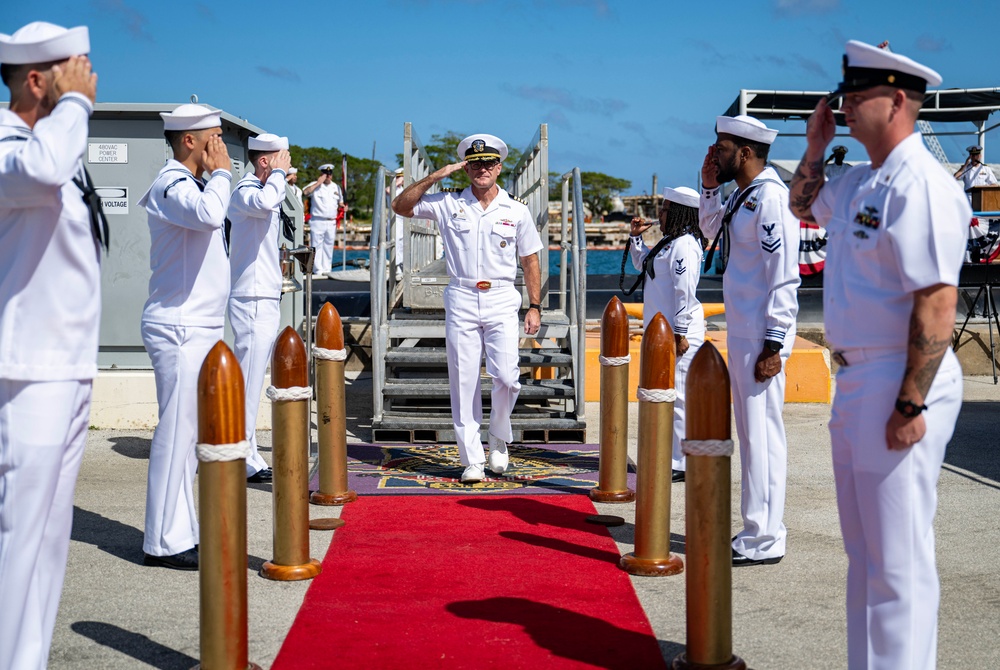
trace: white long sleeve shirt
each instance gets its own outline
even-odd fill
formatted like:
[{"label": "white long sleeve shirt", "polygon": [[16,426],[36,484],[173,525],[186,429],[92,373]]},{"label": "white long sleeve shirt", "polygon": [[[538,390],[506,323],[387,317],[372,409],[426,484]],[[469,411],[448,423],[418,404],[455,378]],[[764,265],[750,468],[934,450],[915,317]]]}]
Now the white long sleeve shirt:
[{"label": "white long sleeve shirt", "polygon": [[282,279],[279,256],[280,207],[286,196],[285,176],[283,170],[273,170],[264,184],[251,172],[244,176],[237,184],[229,205],[229,217],[231,224],[230,245],[231,295],[237,297],[280,298]]},{"label": "white long sleeve shirt", "polygon": [[62,96],[49,116],[38,121],[32,130],[12,111],[0,108],[0,378],[27,381],[60,381],[93,379],[97,372],[98,335],[101,309],[100,254],[92,230],[88,209],[72,179],[82,175],[81,157],[86,149],[92,104],[84,95],[69,93]]},{"label": "white long sleeve shirt", "polygon": [[[646,277],[643,289],[643,327],[647,327],[652,318],[659,312],[668,320],[675,334],[686,336],[690,333],[699,333],[705,330],[704,311],[696,296],[696,292],[700,276],[703,250],[694,236],[687,234],[674,239],[663,248],[652,261],[655,278]],[[650,252],[641,236],[633,236],[631,240],[630,257],[634,268],[641,271],[643,262]]]},{"label": "white long sleeve shirt", "polygon": [[215,170],[202,191],[201,182],[180,162],[170,159],[139,203],[147,212],[151,238],[149,297],[143,310],[143,320],[162,324],[223,327],[227,300],[230,292],[230,268],[226,252],[223,228],[230,199],[231,172],[223,169]]},{"label": "white long sleeve shirt", "polygon": [[879,169],[868,164],[856,166],[838,180],[825,184],[812,206],[813,217],[828,230],[827,258],[824,273],[824,317],[827,340],[837,349],[868,348],[895,348],[903,351],[908,345],[914,292],[938,284],[957,285],[966,247],[971,208],[959,184],[926,149],[919,133],[914,133],[894,148]]},{"label": "white long sleeve shirt", "polygon": [[[794,324],[798,312],[797,289],[800,283],[798,260],[799,222],[788,209],[788,191],[773,168],[767,167],[753,182],[764,181],[742,204],[729,223],[731,247],[723,284],[723,291],[728,337],[782,341]],[[707,239],[713,240],[720,229],[725,210],[719,189],[702,189],[699,208],[699,225]],[[725,204],[735,203],[741,191],[735,190]]]}]

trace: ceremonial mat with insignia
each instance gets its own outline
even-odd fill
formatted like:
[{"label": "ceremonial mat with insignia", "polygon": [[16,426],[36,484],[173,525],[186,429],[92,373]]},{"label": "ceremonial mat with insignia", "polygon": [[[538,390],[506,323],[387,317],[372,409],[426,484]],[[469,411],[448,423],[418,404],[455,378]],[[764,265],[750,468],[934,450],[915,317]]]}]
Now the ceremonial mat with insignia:
[{"label": "ceremonial mat with insignia", "polygon": [[[463,470],[456,445],[415,445],[411,444],[381,445],[355,443],[347,445],[349,487],[361,495],[382,494],[487,494],[491,493],[516,494],[571,493],[584,494],[598,483],[599,445],[570,444],[509,445],[510,467],[504,475],[498,476],[486,469],[486,479],[476,484],[463,484],[459,480]],[[635,469],[629,466],[628,488],[635,489]],[[318,474],[314,473],[310,483],[310,490],[318,490]]]}]

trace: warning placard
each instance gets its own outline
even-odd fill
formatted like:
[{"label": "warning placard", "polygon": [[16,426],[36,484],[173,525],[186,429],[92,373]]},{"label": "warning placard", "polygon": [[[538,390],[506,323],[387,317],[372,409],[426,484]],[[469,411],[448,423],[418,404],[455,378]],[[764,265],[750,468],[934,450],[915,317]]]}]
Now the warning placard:
[{"label": "warning placard", "polygon": [[97,187],[95,190],[101,200],[102,208],[105,214],[110,215],[127,215],[129,212],[128,191],[128,187]]}]

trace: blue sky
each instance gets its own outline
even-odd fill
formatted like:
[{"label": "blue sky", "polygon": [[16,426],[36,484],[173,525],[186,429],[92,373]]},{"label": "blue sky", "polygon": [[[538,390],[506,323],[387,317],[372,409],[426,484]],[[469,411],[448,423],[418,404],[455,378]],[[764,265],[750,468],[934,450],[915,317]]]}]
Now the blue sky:
[{"label": "blue sky", "polygon": [[[542,122],[549,124],[551,170],[562,172],[575,166],[633,180],[632,194],[650,190],[653,172],[661,185],[694,185],[706,147],[714,140],[714,121],[736,98],[740,89],[828,90],[838,83],[844,41],[891,42],[892,48],[940,71],[946,87],[1000,87],[1000,72],[986,27],[1000,21],[1000,2],[973,0],[955,3],[890,0],[759,0],[680,3],[620,0],[324,0],[308,3],[177,1],[156,4],[134,0],[50,0],[34,7],[8,2],[0,14],[0,32],[10,33],[31,20],[46,20],[68,26],[89,25],[101,102],[187,102],[190,94],[303,146],[334,146],[353,155],[371,157],[374,141],[377,159],[392,167],[402,144],[402,123],[410,120],[423,140],[443,131],[492,133],[523,149]],[[800,139],[778,137],[772,158],[798,158],[804,146]],[[973,137],[940,139],[951,160],[960,161]],[[988,133],[986,159],[1000,162],[1000,130]],[[847,139],[849,161],[862,158],[864,149]],[[802,131],[803,124],[785,124],[783,131]],[[971,123],[938,130],[972,129]]]}]

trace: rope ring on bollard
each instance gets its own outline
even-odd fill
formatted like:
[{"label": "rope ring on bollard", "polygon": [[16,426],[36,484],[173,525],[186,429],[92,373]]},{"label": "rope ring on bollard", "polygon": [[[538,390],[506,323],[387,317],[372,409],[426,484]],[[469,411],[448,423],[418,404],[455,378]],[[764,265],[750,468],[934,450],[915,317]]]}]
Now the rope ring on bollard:
[{"label": "rope ring on bollard", "polygon": [[347,349],[327,349],[314,346],[312,350],[313,357],[320,360],[335,361],[337,362],[346,360],[347,356]]},{"label": "rope ring on bollard", "polygon": [[198,461],[203,462],[226,462],[249,458],[250,452],[250,443],[246,439],[237,443],[231,444],[220,445],[201,443],[196,444],[196,453]]},{"label": "rope ring on bollard", "polygon": [[716,457],[729,456],[733,455],[734,443],[732,439],[694,440],[688,440],[686,439],[682,441],[682,450],[685,455],[698,456],[711,456]]},{"label": "rope ring on bollard", "polygon": [[266,391],[267,398],[273,402],[282,402],[308,400],[312,397],[312,387],[300,387],[278,388],[273,386],[269,386]]},{"label": "rope ring on bollard", "polygon": [[631,359],[630,353],[625,356],[621,357],[606,357],[602,355],[599,356],[599,361],[602,366],[609,366],[613,367],[627,365]]},{"label": "rope ring on bollard", "polygon": [[674,402],[676,399],[676,389],[645,389],[640,386],[637,390],[637,398],[639,401],[659,403],[660,402]]}]

